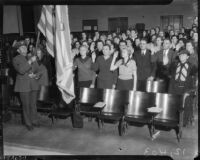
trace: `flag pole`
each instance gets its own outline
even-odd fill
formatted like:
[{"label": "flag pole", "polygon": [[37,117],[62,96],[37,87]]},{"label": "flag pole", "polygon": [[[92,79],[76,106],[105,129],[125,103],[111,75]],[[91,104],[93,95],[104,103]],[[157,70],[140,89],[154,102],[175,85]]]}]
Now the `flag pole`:
[{"label": "flag pole", "polygon": [[36,50],[38,48],[39,40],[41,32],[38,30],[36,43]]}]

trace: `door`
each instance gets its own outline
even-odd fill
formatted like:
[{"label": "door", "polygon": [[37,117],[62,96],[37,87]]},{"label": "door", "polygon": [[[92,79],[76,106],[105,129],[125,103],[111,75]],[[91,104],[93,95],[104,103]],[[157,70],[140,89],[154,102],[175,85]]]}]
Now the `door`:
[{"label": "door", "polygon": [[183,16],[181,15],[170,15],[168,16],[161,16],[161,26],[163,30],[167,30],[167,26],[170,25],[172,26],[174,30],[179,30],[183,25]]},{"label": "door", "polygon": [[125,32],[128,28],[128,17],[120,17],[116,18],[109,18],[108,21],[108,31],[111,32],[118,32],[116,33]]}]

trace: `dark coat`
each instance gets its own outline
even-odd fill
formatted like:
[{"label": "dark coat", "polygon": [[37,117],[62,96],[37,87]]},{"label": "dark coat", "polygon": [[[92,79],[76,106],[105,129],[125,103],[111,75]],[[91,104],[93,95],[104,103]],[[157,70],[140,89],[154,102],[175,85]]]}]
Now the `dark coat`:
[{"label": "dark coat", "polygon": [[168,55],[169,63],[167,65],[163,65],[163,51],[165,50],[161,50],[154,54],[152,58],[153,60],[153,72],[155,73],[155,77],[160,79],[164,79],[164,80],[169,78],[169,69],[172,63],[174,63],[176,56],[177,56],[175,52],[171,49],[170,49],[168,53]]},{"label": "dark coat", "polygon": [[146,54],[144,55],[141,54],[141,50],[140,50],[134,53],[134,59],[136,63],[137,69],[137,79],[140,80],[146,80],[148,77],[153,76],[154,76],[153,70],[152,66],[153,68],[152,59],[151,52],[148,50],[146,50]]},{"label": "dark coat", "polygon": [[15,69],[17,72],[15,87],[14,91],[17,92],[29,92],[33,90],[38,90],[39,88],[38,80],[34,79],[35,78],[31,78],[27,75],[29,75],[31,71],[36,72],[39,70],[38,66],[37,62],[36,62],[31,65],[29,65],[27,60],[24,56],[20,55],[17,55],[17,56],[13,58],[13,65]]}]

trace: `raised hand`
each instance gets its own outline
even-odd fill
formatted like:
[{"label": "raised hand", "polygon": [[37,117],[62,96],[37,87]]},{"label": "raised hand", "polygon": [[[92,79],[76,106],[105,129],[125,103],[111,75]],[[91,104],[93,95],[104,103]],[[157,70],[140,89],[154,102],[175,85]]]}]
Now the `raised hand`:
[{"label": "raised hand", "polygon": [[180,48],[180,45],[178,43],[176,46],[176,50],[177,52]]},{"label": "raised hand", "polygon": [[94,51],[92,54],[92,61],[95,62],[96,57],[96,53]]},{"label": "raised hand", "polygon": [[32,56],[31,59],[32,62],[35,62],[37,58],[36,56]]},{"label": "raised hand", "polygon": [[119,53],[117,52],[119,51],[115,51],[113,55],[113,58],[116,59],[117,58]]}]

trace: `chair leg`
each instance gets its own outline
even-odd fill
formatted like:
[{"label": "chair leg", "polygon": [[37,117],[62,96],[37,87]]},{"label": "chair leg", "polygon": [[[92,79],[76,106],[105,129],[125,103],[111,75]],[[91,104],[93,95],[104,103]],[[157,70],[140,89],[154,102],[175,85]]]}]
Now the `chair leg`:
[{"label": "chair leg", "polygon": [[150,124],[148,124],[149,134],[150,132],[150,135],[151,139],[153,135],[152,130],[153,132],[152,128],[152,125]]},{"label": "chair leg", "polygon": [[54,124],[54,118],[52,113],[51,117],[52,125]]},{"label": "chair leg", "polygon": [[97,119],[98,127],[99,129],[103,128],[104,122],[104,121],[99,119],[98,117]]},{"label": "chair leg", "polygon": [[179,130],[179,127],[178,127],[176,128],[175,129],[175,130],[178,142],[180,142],[180,141],[181,135],[180,137],[181,134]]},{"label": "chair leg", "polygon": [[101,120],[99,118],[95,119],[97,120],[98,128],[101,129],[103,127],[102,124]]},{"label": "chair leg", "polygon": [[125,134],[127,123],[123,120],[125,119],[123,119],[119,121],[118,130],[119,132],[119,136],[123,136]]}]

